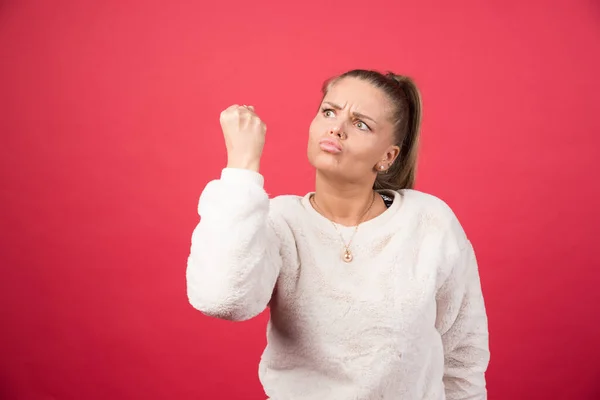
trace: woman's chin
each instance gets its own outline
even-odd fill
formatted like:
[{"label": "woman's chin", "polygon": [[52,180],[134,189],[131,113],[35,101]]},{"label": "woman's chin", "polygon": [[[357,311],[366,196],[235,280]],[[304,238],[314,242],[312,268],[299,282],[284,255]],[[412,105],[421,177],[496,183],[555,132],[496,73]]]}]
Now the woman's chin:
[{"label": "woman's chin", "polygon": [[321,152],[313,155],[309,155],[309,162],[316,170],[324,172],[330,172],[339,171],[341,168],[340,161],[339,157],[336,157],[331,154],[325,152]]}]

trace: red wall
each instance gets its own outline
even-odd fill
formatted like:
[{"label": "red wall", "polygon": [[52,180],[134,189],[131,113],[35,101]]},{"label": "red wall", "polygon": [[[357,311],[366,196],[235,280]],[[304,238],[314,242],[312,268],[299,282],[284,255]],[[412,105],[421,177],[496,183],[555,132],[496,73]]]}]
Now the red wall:
[{"label": "red wall", "polygon": [[594,1],[517,2],[373,1],[310,1],[296,4],[231,0],[210,3],[153,1],[9,1],[0,4],[0,130],[1,134],[0,281],[0,399],[265,399],[257,378],[257,366],[265,341],[266,314],[248,323],[230,323],[206,318],[186,303],[185,265],[200,192],[208,180],[217,177],[226,157],[218,122],[219,111],[233,103],[253,104],[269,126],[263,171],[270,194],[303,193],[312,189],[313,175],[304,155],[308,126],[318,104],[320,83],[331,75],[356,67],[389,69],[414,76],[422,87],[425,109],[419,188],[443,198],[454,208],[476,246],[489,311],[492,359],[488,376],[490,400],[600,399],[600,337],[599,174],[600,120],[600,3]]}]

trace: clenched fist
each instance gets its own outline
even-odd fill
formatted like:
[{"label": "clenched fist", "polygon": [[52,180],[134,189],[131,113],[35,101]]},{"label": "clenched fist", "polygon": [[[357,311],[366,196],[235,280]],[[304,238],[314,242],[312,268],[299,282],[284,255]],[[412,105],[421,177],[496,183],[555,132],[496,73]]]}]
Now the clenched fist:
[{"label": "clenched fist", "polygon": [[258,172],[266,135],[266,126],[257,115],[252,106],[246,106],[232,105],[221,113],[220,120],[228,155],[228,167],[233,168],[239,168],[252,170]]}]

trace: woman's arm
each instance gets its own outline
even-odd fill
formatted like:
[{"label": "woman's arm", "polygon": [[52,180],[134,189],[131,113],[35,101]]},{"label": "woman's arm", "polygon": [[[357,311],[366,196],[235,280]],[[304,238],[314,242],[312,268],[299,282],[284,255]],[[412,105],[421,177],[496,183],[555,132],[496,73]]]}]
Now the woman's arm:
[{"label": "woman's arm", "polygon": [[445,363],[444,382],[447,400],[485,400],[487,396],[485,373],[488,365],[490,356],[488,344],[488,324],[485,306],[480,283],[477,262],[472,245],[467,239],[465,244],[456,258],[452,269],[444,284],[440,289],[437,296],[437,303],[438,315],[436,325],[442,336],[445,356]]},{"label": "woman's arm", "polygon": [[201,220],[192,234],[191,247],[186,273],[188,298],[192,306],[206,315],[229,320],[247,320],[261,313],[269,303],[282,263],[279,253],[279,242],[269,218],[269,198],[263,187],[263,177],[258,172],[242,169],[227,168],[222,171],[221,179],[212,181],[205,188],[200,198],[198,210]]}]

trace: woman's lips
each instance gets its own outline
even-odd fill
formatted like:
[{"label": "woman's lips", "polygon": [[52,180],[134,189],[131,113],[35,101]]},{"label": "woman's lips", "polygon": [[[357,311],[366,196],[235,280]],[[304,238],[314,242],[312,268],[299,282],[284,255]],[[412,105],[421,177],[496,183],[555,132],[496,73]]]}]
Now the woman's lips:
[{"label": "woman's lips", "polygon": [[342,152],[342,148],[339,143],[334,140],[330,139],[322,139],[319,143],[320,148],[324,151],[330,153],[334,154],[338,154]]}]

